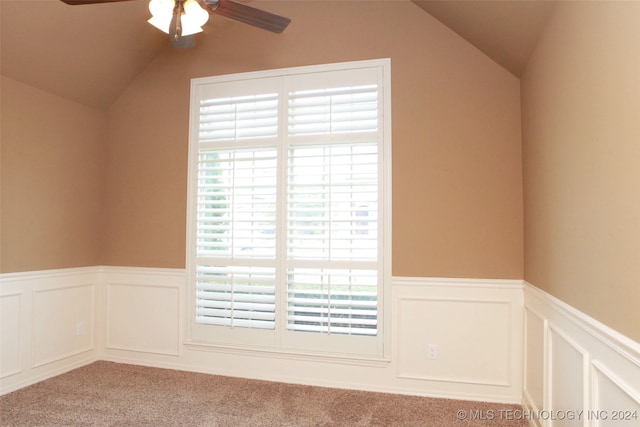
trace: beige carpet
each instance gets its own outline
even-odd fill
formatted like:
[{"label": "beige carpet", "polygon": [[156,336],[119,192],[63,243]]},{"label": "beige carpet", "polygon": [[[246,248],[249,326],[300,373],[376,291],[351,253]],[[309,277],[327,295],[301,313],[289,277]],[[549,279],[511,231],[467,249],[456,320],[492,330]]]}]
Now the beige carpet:
[{"label": "beige carpet", "polygon": [[521,406],[440,399],[305,386],[177,371],[106,362],[97,362],[0,397],[0,425],[5,426],[476,426],[527,426],[526,420],[514,420]]}]

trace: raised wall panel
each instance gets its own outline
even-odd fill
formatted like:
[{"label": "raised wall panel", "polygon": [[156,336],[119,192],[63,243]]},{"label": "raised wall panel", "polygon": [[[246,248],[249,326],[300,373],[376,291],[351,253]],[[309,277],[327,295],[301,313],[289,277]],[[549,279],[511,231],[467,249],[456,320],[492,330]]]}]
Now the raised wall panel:
[{"label": "raised wall panel", "polygon": [[594,380],[594,388],[595,394],[593,407],[589,415],[595,426],[619,426],[640,425],[640,384],[630,384],[624,379],[618,377],[610,372],[605,366],[598,362],[594,362],[593,366]]},{"label": "raised wall panel", "polygon": [[106,342],[107,348],[141,352],[175,355],[179,355],[180,327],[180,289],[176,287],[164,286],[156,286],[149,284],[109,283],[107,287],[107,336]]},{"label": "raised wall panel", "polygon": [[95,290],[94,284],[75,285],[50,289],[37,289],[33,291],[32,328],[33,366],[35,367],[63,359],[93,349]]},{"label": "raised wall panel", "polygon": [[[411,278],[394,278],[392,319],[393,329],[393,362],[398,380],[429,391],[432,396],[463,398],[484,395],[486,400],[519,402],[522,395],[522,355],[523,345],[522,286],[520,281],[479,279]],[[435,359],[429,355],[429,345],[437,345],[437,354]],[[513,401],[511,396],[519,396]]]},{"label": "raised wall panel", "polygon": [[[581,349],[556,330],[549,328],[550,366],[548,375],[550,386],[549,409],[552,413],[559,414],[571,411],[585,411],[585,392],[588,385],[585,381],[585,354]],[[576,418],[572,420],[568,419],[562,420],[562,425],[582,425],[582,420]]]},{"label": "raised wall panel", "polygon": [[525,398],[533,409],[539,409],[544,407],[544,379],[545,335],[546,321],[540,317],[537,313],[529,308],[525,308],[525,349],[524,353],[526,366],[528,366],[524,376],[524,384]]},{"label": "raised wall panel", "polygon": [[[398,336],[399,346],[402,350],[399,355],[399,377],[435,381],[509,386],[511,333],[510,326],[510,302],[505,300],[402,298],[399,303]],[[428,358],[428,344],[437,344],[437,359]]]},{"label": "raised wall panel", "polygon": [[0,379],[21,372],[21,333],[23,326],[21,319],[22,312],[21,308],[22,294],[9,294],[0,296],[0,337],[2,337],[0,344]]}]

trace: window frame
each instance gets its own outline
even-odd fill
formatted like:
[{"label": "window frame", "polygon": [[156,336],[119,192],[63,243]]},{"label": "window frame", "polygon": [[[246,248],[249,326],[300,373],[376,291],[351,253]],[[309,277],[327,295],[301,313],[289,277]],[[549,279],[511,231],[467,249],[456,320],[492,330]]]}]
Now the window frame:
[{"label": "window frame", "polygon": [[[290,354],[305,354],[333,356],[372,360],[389,360],[391,353],[391,208],[391,94],[390,58],[288,68],[191,79],[188,169],[186,261],[187,277],[186,303],[185,344],[205,347],[219,347],[261,351],[273,351]],[[236,328],[228,334],[223,333],[216,342],[204,339],[195,333],[196,317],[196,271],[198,264],[195,248],[196,247],[198,158],[200,151],[200,92],[203,87],[212,83],[224,83],[239,84],[272,78],[346,70],[355,70],[361,68],[374,68],[379,74],[380,133],[382,140],[378,145],[378,176],[380,197],[378,212],[382,215],[378,240],[380,284],[378,291],[378,333],[374,349],[361,353],[351,335],[340,336],[332,335],[332,341],[336,340],[341,347],[334,351],[316,350],[313,345],[308,346],[282,347],[282,336],[290,333],[282,319],[286,317],[287,308],[276,309],[277,327],[273,330],[256,330],[248,328]],[[286,165],[282,166],[282,153],[278,153],[279,180],[285,180],[278,187],[286,187]],[[276,291],[276,295],[287,292],[284,277],[277,278],[276,286],[284,287],[284,290]],[[277,227],[284,231],[287,218],[277,218]],[[325,334],[313,334],[312,341],[326,341]],[[279,102],[280,116],[286,112],[287,106]],[[287,298],[277,297],[276,304],[282,304]],[[279,118],[279,129],[283,126]],[[286,276],[286,270],[280,276]]]}]

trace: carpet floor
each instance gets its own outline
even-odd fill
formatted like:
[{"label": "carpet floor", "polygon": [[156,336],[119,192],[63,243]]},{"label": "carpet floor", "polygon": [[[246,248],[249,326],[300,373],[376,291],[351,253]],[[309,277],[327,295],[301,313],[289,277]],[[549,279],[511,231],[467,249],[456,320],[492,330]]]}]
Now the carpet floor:
[{"label": "carpet floor", "polygon": [[297,385],[154,368],[100,361],[10,393],[0,397],[0,425],[7,426],[296,426],[527,426],[528,422],[520,416],[522,407],[514,405],[452,400]]}]

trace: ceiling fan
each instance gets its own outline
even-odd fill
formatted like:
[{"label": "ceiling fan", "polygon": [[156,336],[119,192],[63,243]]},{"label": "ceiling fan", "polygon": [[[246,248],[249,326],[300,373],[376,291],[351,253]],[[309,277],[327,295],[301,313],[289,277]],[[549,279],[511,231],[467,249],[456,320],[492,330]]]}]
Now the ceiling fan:
[{"label": "ceiling fan", "polygon": [[[275,33],[281,33],[287,27],[291,20],[287,18],[230,0],[150,0],[149,9],[153,16],[148,22],[170,35],[171,46],[175,48],[186,48],[195,46],[195,34],[202,31],[202,27],[207,21],[210,13],[217,14],[233,20],[248,24]],[[60,0],[69,5],[81,5],[130,1],[135,0]]]}]

